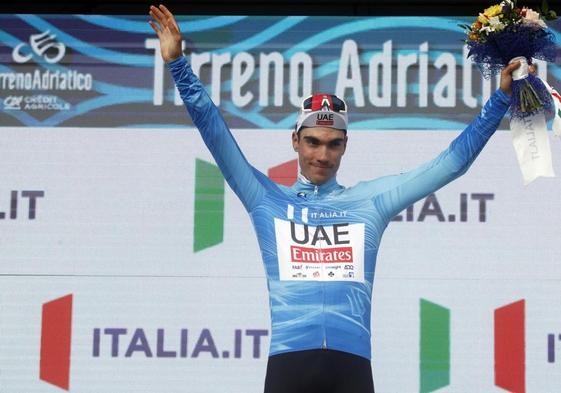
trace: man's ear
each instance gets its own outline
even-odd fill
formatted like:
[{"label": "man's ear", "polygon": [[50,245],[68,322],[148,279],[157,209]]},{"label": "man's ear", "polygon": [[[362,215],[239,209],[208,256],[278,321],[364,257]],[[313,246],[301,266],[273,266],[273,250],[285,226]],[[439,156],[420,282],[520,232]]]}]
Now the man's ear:
[{"label": "man's ear", "polygon": [[298,147],[299,137],[297,133],[297,132],[294,131],[292,134],[292,144],[294,151],[298,152]]},{"label": "man's ear", "polygon": [[348,140],[348,136],[346,135],[345,134],[344,141],[344,149],[343,154],[345,153],[347,145]]}]

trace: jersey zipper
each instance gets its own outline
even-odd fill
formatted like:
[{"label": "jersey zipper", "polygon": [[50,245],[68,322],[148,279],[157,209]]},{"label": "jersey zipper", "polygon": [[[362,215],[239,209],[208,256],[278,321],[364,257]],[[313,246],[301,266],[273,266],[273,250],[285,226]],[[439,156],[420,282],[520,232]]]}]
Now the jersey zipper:
[{"label": "jersey zipper", "polygon": [[[322,284],[322,305],[323,327],[323,332],[322,349],[326,350],[327,349],[327,345],[326,328],[325,326],[326,320],[325,310],[326,306],[325,301],[325,281],[323,281]],[[315,198],[317,198],[319,193],[319,186],[315,184],[314,190],[314,194]],[[322,248],[321,245],[320,248]]]},{"label": "jersey zipper", "polygon": [[323,310],[322,314],[323,318],[323,322],[322,326],[323,328],[323,332],[322,349],[326,350],[327,348],[326,325],[325,327],[326,322],[325,307],[326,307],[325,302],[325,282],[322,282],[322,290],[323,300],[322,304]]},{"label": "jersey zipper", "polygon": [[[322,330],[323,336],[322,338],[321,349],[327,350],[327,340],[325,324],[326,319],[325,314],[325,307],[326,309],[325,300],[325,282],[322,282],[322,315],[323,319]],[[319,194],[319,187],[318,185],[314,185],[314,189],[313,196],[314,194],[314,199],[317,199]]]}]

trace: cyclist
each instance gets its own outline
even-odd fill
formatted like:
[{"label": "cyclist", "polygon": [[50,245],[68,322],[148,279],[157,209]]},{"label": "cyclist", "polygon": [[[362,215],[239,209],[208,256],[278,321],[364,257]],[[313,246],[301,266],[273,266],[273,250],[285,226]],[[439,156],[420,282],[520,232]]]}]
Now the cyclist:
[{"label": "cyclist", "polygon": [[370,359],[371,354],[370,312],[376,257],[382,234],[392,217],[411,204],[440,188],[464,173],[496,130],[510,103],[512,71],[519,67],[519,62],[506,67],[501,74],[500,88],[491,97],[478,117],[436,158],[409,172],[359,183],[347,189],[337,182],[336,175],[347,145],[347,106],[343,100],[331,94],[316,94],[303,101],[292,137],[292,145],[298,156],[300,172],[296,183],[291,187],[277,185],[247,162],[218,110],[191,69],[182,52],[180,31],[173,15],[164,5],[150,7],[150,14],[155,20],[149,22],[159,38],[162,56],[172,74],[181,96],[193,121],[227,181],[250,215],[257,235],[268,282],[272,328],[271,341],[265,386],[265,393],[374,393]]}]

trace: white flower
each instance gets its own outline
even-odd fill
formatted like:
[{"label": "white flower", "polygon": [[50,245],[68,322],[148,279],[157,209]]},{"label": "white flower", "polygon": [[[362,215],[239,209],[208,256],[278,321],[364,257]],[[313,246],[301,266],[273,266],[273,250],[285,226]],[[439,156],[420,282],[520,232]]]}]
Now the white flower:
[{"label": "white flower", "polygon": [[495,31],[493,27],[494,26],[488,25],[486,26],[485,26],[480,29],[480,33],[487,33],[487,34],[491,33]]},{"label": "white flower", "polygon": [[522,13],[523,16],[522,19],[523,24],[528,25],[530,25],[536,27],[545,28],[547,27],[544,21],[540,18],[540,14],[537,12],[529,8],[523,8]]},{"label": "white flower", "polygon": [[489,18],[488,23],[488,24],[480,28],[480,33],[484,33],[488,34],[501,31],[505,28],[505,24],[503,24],[498,16],[493,17]]},{"label": "white flower", "polygon": [[489,24],[492,29],[492,31],[499,31],[503,30],[505,26],[500,20],[498,16],[494,16],[489,19]]}]

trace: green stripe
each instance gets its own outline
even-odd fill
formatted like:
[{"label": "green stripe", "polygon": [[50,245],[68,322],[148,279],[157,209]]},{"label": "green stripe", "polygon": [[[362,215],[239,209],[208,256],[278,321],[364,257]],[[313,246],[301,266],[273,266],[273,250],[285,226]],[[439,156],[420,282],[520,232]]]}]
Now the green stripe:
[{"label": "green stripe", "polygon": [[450,313],[449,309],[443,307],[420,298],[420,393],[426,393],[434,391],[450,384]]},{"label": "green stripe", "polygon": [[194,252],[200,251],[206,248],[211,247],[223,241],[224,226],[224,179],[218,167],[211,163],[196,158],[195,181],[194,229],[194,241],[193,248]]}]

